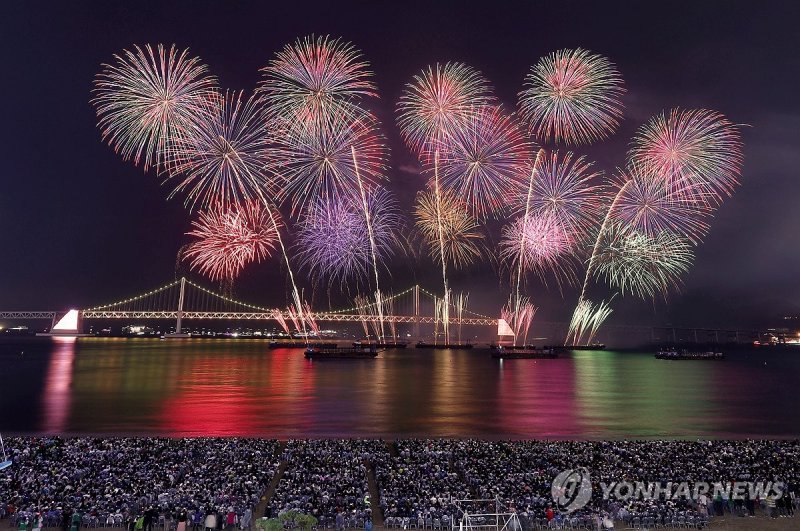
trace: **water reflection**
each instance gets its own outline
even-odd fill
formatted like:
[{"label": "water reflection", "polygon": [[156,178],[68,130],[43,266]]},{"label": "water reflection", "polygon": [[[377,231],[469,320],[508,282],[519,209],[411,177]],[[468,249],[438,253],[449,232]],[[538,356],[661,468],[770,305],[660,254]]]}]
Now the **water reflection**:
[{"label": "water reflection", "polygon": [[567,437],[577,432],[579,428],[576,416],[576,396],[574,370],[571,361],[567,359],[553,360],[498,360],[498,406],[497,410],[498,430],[507,430],[516,437]]},{"label": "water reflection", "polygon": [[43,391],[42,410],[42,429],[43,433],[55,434],[64,433],[67,429],[71,400],[70,390],[77,338],[73,337],[54,337],[52,353],[50,359]]},{"label": "water reflection", "polygon": [[[725,362],[666,362],[645,354],[610,352],[576,352],[555,360],[493,360],[486,351],[430,351],[411,349],[384,352],[375,360],[305,360],[301,350],[269,350],[266,341],[173,341],[73,339],[24,347],[31,354],[21,358],[19,345],[0,344],[0,358],[9,385],[0,387],[0,430],[10,432],[67,433],[115,433],[183,435],[253,435],[277,437],[390,437],[401,436],[526,438],[537,437],[574,438],[736,436],[800,436],[799,357],[790,352],[765,358],[759,353],[732,353]],[[37,416],[19,406],[36,403]]]}]

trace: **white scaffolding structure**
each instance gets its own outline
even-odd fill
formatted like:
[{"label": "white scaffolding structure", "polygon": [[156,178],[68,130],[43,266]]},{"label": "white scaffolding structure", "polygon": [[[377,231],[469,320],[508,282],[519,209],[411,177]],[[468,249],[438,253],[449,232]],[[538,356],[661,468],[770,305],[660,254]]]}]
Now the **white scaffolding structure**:
[{"label": "white scaffolding structure", "polygon": [[452,531],[522,531],[522,526],[515,511],[509,508],[497,498],[491,499],[473,499],[453,500],[461,516],[453,519],[451,523]]}]

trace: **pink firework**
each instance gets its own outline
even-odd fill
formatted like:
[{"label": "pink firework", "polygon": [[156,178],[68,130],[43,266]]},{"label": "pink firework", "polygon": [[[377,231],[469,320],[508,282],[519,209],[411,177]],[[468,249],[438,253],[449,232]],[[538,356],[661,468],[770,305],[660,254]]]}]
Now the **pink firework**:
[{"label": "pink firework", "polygon": [[712,215],[712,210],[705,201],[681,190],[667,186],[657,173],[631,163],[627,169],[621,172],[618,178],[620,188],[611,215],[613,220],[624,226],[650,237],[654,237],[665,230],[686,237],[692,244],[698,245],[709,229],[708,218]]},{"label": "pink firework", "polygon": [[152,166],[158,167],[162,162],[164,153],[174,139],[194,121],[198,114],[198,104],[210,90],[215,88],[216,82],[199,59],[188,55],[188,49],[179,52],[173,44],[168,51],[159,43],[156,54],[150,44],[144,47],[134,46],[134,51],[124,50],[122,55],[115,55],[115,64],[103,64],[103,70],[95,78],[92,103],[96,109],[103,140],[108,142],[126,160],[132,159],[137,166],[141,161],[145,170]]},{"label": "pink firework", "polygon": [[[192,222],[193,230],[186,234],[193,237],[194,241],[188,245],[183,258],[190,260],[191,268],[195,268],[213,280],[231,280],[237,277],[244,267],[253,262],[258,262],[270,256],[277,243],[278,237],[269,213],[259,201],[248,201],[240,205],[217,202],[210,209],[198,212],[198,219]],[[271,214],[277,219],[277,211]]]},{"label": "pink firework", "polygon": [[637,166],[651,169],[662,179],[666,186],[674,191],[690,196],[690,200],[700,200],[716,206],[726,197],[730,196],[738,184],[742,163],[742,143],[738,128],[722,115],[714,111],[702,109],[696,110],[673,109],[668,115],[664,113],[658,115],[642,126],[635,137],[629,157]]},{"label": "pink firework", "polygon": [[411,150],[420,156],[426,149],[426,145],[438,142],[444,134],[454,132],[467,124],[476,110],[495,101],[491,88],[487,80],[476,70],[462,63],[453,63],[449,62],[443,65],[430,66],[419,74],[415,75],[411,83],[407,85],[399,101],[397,122],[404,140]]},{"label": "pink firework", "polygon": [[501,212],[508,204],[511,195],[518,191],[520,182],[526,177],[526,170],[532,163],[534,146],[530,143],[513,118],[496,106],[484,106],[471,112],[469,117],[461,127],[454,128],[443,135],[441,141],[431,147],[439,151],[438,178],[442,188],[451,190],[469,205],[474,216],[481,218]]},{"label": "pink firework", "polygon": [[541,155],[535,168],[527,171],[534,171],[530,194],[518,193],[514,195],[514,206],[516,211],[523,213],[527,211],[544,216],[552,216],[573,235],[576,240],[583,240],[589,237],[602,217],[607,195],[598,183],[603,173],[594,169],[592,163],[582,156],[577,157],[570,152],[562,153],[554,151]]},{"label": "pink firework", "polygon": [[623,107],[620,98],[624,92],[622,77],[614,65],[606,58],[582,49],[563,49],[544,57],[534,66],[526,77],[524,90],[519,94],[519,108],[523,118],[540,141],[545,142],[551,140],[574,145],[590,143],[607,137],[616,130],[622,117]]},{"label": "pink firework", "polygon": [[359,198],[359,187],[370,188],[385,178],[386,162],[389,151],[379,130],[377,120],[369,114],[358,115],[334,113],[319,121],[298,122],[295,126],[276,134],[270,146],[264,151],[266,170],[280,180],[280,189],[277,196],[280,201],[291,200],[293,214],[297,215],[308,202],[319,197],[333,200]]},{"label": "pink firework", "polygon": [[351,44],[340,39],[313,35],[297,40],[294,44],[286,45],[262,71],[264,78],[258,89],[268,103],[270,116],[280,123],[290,123],[296,120],[322,119],[330,113],[347,114],[359,114],[358,103],[362,97],[377,97],[377,89],[371,80],[372,74],[367,63],[361,59],[361,53]]},{"label": "pink firework", "polygon": [[518,218],[503,228],[500,243],[500,257],[509,267],[522,272],[534,272],[543,282],[552,274],[559,285],[575,281],[575,241],[569,230],[562,225],[557,217],[551,214],[535,214]]},{"label": "pink firework", "polygon": [[234,203],[254,199],[263,199],[272,196],[271,182],[264,170],[267,161],[265,152],[268,142],[265,126],[266,120],[263,106],[256,96],[244,99],[242,93],[227,92],[223,95],[218,93],[206,98],[200,106],[199,119],[176,140],[168,153],[170,164],[170,178],[177,181],[173,193],[184,193],[187,197],[186,203],[207,205],[218,201]]}]

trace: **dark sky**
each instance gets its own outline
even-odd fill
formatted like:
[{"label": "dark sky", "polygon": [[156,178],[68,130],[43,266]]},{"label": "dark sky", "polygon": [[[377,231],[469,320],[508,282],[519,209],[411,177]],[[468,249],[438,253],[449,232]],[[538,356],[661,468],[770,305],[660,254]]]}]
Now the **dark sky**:
[{"label": "dark sky", "polygon": [[[500,98],[512,108],[528,68],[542,55],[563,47],[583,47],[605,55],[618,65],[626,81],[626,120],[612,140],[582,150],[607,171],[624,163],[625,149],[635,129],[655,113],[675,106],[712,108],[749,127],[743,128],[745,162],[741,188],[719,211],[680,293],[671,294],[669,304],[626,300],[615,305],[617,323],[627,320],[706,324],[768,321],[800,307],[800,221],[798,168],[800,164],[800,60],[797,53],[800,10],[796,2],[427,2],[214,2],[3,2],[0,8],[3,100],[0,213],[4,250],[0,264],[0,309],[51,309],[88,306],[115,300],[158,286],[174,278],[176,253],[185,242],[190,219],[180,200],[165,200],[168,192],[157,177],[123,161],[101,142],[88,92],[101,63],[135,43],[174,43],[203,58],[224,88],[252,90],[259,78],[258,70],[285,44],[309,33],[340,35],[360,48],[373,67],[382,97],[376,108],[392,147],[392,182],[405,209],[423,181],[396,168],[414,161],[400,142],[392,112],[404,83],[421,68],[436,61],[461,60],[481,70],[493,83]],[[246,270],[235,291],[243,299],[275,306],[284,300],[283,275],[276,260]],[[505,297],[505,288],[488,266],[453,276],[454,287],[471,291],[474,309],[494,314]],[[528,288],[546,318],[563,319],[570,313],[576,293],[546,290],[533,282]],[[438,286],[437,269],[427,261],[411,264],[405,259],[394,268],[392,283],[400,290],[416,279],[433,290]]]}]

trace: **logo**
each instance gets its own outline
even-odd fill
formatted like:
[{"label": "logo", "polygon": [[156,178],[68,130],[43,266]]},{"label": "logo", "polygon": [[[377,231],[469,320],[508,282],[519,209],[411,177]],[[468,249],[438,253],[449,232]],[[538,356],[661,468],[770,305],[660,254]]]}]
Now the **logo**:
[{"label": "logo", "polygon": [[559,509],[568,513],[575,511],[585,506],[591,498],[592,491],[590,475],[586,468],[581,467],[576,469],[570,469],[563,471],[556,476],[551,485],[551,493],[554,501]]}]

